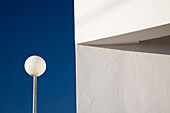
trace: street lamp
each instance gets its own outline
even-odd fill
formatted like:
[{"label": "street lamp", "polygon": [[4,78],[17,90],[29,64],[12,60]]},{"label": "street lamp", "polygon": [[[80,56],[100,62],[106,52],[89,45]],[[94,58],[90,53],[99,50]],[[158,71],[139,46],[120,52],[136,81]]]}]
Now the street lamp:
[{"label": "street lamp", "polygon": [[31,56],[28,58],[27,59],[25,62],[24,66],[27,73],[31,76],[33,76],[33,113],[37,113],[37,77],[40,76],[45,72],[46,68],[46,63],[43,58],[42,58],[39,56],[34,55],[32,56]]}]

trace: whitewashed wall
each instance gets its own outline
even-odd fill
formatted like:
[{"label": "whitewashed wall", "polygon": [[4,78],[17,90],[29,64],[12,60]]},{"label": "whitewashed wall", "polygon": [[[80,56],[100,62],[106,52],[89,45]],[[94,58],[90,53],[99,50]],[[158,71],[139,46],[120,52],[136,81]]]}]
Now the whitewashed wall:
[{"label": "whitewashed wall", "polygon": [[[76,54],[76,71],[77,113],[170,113],[170,41],[170,37],[166,37],[166,36],[170,35],[170,1],[168,0],[74,0],[75,18],[75,32]],[[150,39],[154,39],[157,41],[151,41],[143,42],[138,45],[135,44],[131,45],[112,45],[115,44],[121,44],[138,43],[142,41]],[[159,40],[158,37],[165,37]]]},{"label": "whitewashed wall", "polygon": [[[170,58],[168,50],[170,47],[168,41],[170,42],[170,40],[164,39],[166,40],[162,43],[159,39],[156,47],[154,44],[150,43],[149,44],[150,51],[147,51],[147,44],[144,46],[142,45],[135,49],[130,48],[129,50],[124,50],[121,47],[119,51],[119,45],[116,49],[109,47],[110,48],[93,47],[81,45],[77,45],[76,50],[77,74],[77,113],[170,113]],[[156,54],[160,51],[162,51],[160,47],[163,49],[167,48],[166,54]],[[154,51],[152,50],[157,50],[157,53]],[[129,47],[127,45],[126,49]],[[143,52],[141,51],[143,47]]]},{"label": "whitewashed wall", "polygon": [[[74,1],[75,5],[75,40],[76,44],[101,39],[103,39],[129,33],[159,26],[164,25],[166,25],[170,23],[170,0],[76,0]],[[140,35],[137,37],[132,35],[130,39],[126,39],[129,38],[125,36],[122,41],[124,42],[122,43],[136,42],[140,40],[145,39],[147,38],[145,37],[141,37],[142,39],[139,39]],[[162,35],[157,35],[160,36],[165,36],[164,33],[160,33]],[[149,36],[153,34],[155,32],[152,32]],[[152,37],[146,37],[149,38],[156,38],[151,36]],[[117,41],[117,40],[110,41],[114,42],[113,43]],[[165,34],[169,33],[170,32],[166,32]],[[106,43],[107,43],[111,40],[105,42]],[[155,31],[160,32],[160,30]],[[134,40],[133,38],[138,38]],[[148,32],[144,34],[148,34]]]}]

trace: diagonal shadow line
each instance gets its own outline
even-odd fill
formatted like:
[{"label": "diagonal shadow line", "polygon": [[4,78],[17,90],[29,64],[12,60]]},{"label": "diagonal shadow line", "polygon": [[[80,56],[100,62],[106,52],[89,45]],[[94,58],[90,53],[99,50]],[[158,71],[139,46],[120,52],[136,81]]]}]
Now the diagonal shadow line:
[{"label": "diagonal shadow line", "polygon": [[[99,46],[101,45],[93,46],[93,47],[103,48],[110,49],[115,49],[119,50],[128,51],[141,52],[150,53],[161,54],[170,55],[170,36],[166,36],[164,37],[158,38],[145,41],[142,41],[138,44],[132,44],[116,45],[105,45]],[[93,45],[85,45],[87,46],[91,46]]]}]

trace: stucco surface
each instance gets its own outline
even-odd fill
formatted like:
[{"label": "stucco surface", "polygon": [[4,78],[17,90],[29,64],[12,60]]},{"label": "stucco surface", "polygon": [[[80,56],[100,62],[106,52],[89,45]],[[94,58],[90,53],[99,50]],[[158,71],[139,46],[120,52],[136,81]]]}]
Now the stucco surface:
[{"label": "stucco surface", "polygon": [[170,113],[170,56],[168,55],[149,53],[133,51],[128,51],[122,50],[93,47],[85,46],[81,45],[77,45],[76,50],[76,66],[77,98],[77,112],[80,113]]},{"label": "stucco surface", "polygon": [[[75,21],[75,40],[76,44],[92,41],[101,39],[109,37],[119,36],[120,35],[129,33],[155,27],[158,26],[165,25],[170,23],[170,12],[169,14],[170,6],[170,1],[168,0],[76,0],[74,1]],[[128,37],[131,39],[122,39],[123,43],[132,42],[137,42],[138,38],[135,40],[131,38],[136,38],[134,37]],[[162,33],[157,35],[165,36],[163,32]],[[102,44],[100,41],[96,43],[98,44]],[[153,39],[155,35],[154,34],[153,37],[149,37]],[[107,39],[104,43],[108,43]],[[140,37],[145,39],[147,38],[145,37]],[[116,41],[118,40],[120,39],[116,39]],[[166,34],[169,32],[164,33]]]}]

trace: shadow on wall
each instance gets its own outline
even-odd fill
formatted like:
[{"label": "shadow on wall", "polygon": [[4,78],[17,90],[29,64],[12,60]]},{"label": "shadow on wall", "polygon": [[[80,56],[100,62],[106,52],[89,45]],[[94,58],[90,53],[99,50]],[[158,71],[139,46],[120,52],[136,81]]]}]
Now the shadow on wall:
[{"label": "shadow on wall", "polygon": [[145,41],[141,41],[139,44],[135,44],[119,45],[112,45],[94,46],[97,47],[110,49],[114,49],[128,51],[143,52],[149,53],[164,54],[170,55],[170,36],[167,36],[165,37],[154,39],[149,40]]}]

